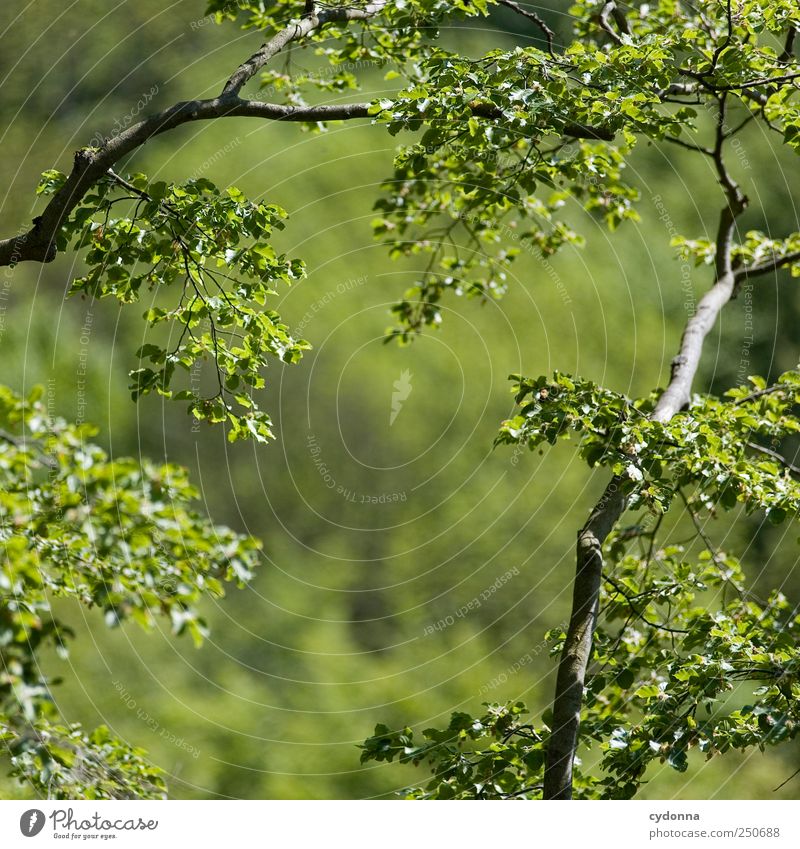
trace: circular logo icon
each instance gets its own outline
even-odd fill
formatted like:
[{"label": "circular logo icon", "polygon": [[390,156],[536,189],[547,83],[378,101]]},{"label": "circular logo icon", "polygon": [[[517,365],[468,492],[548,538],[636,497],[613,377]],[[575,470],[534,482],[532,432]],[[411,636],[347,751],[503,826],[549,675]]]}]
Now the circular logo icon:
[{"label": "circular logo icon", "polygon": [[41,810],[35,809],[31,809],[24,812],[20,818],[20,829],[22,834],[28,837],[32,837],[38,835],[44,827],[46,819],[44,814]]}]

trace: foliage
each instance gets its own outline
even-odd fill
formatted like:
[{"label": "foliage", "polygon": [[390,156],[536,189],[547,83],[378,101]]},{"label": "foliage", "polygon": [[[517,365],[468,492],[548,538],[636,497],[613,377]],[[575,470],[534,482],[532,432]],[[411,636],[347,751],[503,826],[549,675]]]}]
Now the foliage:
[{"label": "foliage", "polygon": [[0,608],[0,730],[11,754],[14,774],[51,798],[159,796],[165,792],[159,771],[142,759],[142,754],[100,727],[90,733],[59,723],[49,687],[58,681],[43,672],[39,652],[48,645],[66,657],[72,630],[52,610],[57,599],[69,599],[102,612],[107,626],[114,627],[129,619],[148,629],[159,615],[168,618],[175,634],[188,633],[199,646],[207,629],[195,606],[203,595],[222,596],[224,582],[243,584],[250,578],[259,549],[256,541],[212,524],[189,507],[196,494],[182,468],[126,458],[110,459],[102,449],[88,441],[94,430],[49,416],[41,400],[41,388],[24,399],[5,389],[0,390],[0,536],[3,552],[0,581],[3,602]]},{"label": "foliage", "polygon": [[610,543],[615,557],[603,602],[606,622],[596,635],[595,662],[597,670],[589,682],[583,731],[586,742],[600,742],[605,777],[601,783],[604,798],[627,798],[637,793],[650,760],[665,762],[678,771],[687,770],[687,753],[694,747],[709,759],[734,749],[763,748],[793,739],[798,734],[798,643],[800,615],[779,590],[763,601],[748,590],[739,560],[721,551],[704,550],[691,560],[678,545],[655,550],[649,558],[625,554],[617,541]]},{"label": "foliage", "polygon": [[[740,280],[783,267],[800,274],[797,232],[778,240],[753,230],[733,244],[726,231],[747,203],[722,158],[731,139],[752,120],[763,119],[797,150],[797,76],[790,46],[781,51],[778,36],[791,46],[798,23],[796,7],[788,3],[711,4],[701,13],[671,2],[628,7],[611,20],[612,5],[588,0],[574,7],[576,40],[560,54],[528,48],[494,52],[475,60],[433,48],[420,62],[417,80],[375,113],[392,133],[429,127],[418,144],[400,151],[376,227],[396,254],[426,252],[432,256],[425,275],[396,308],[401,338],[441,319],[439,303],[445,291],[495,297],[505,291],[507,270],[520,248],[508,249],[509,235],[545,255],[581,239],[558,213],[568,199],[602,216],[611,229],[636,216],[637,189],[621,180],[625,159],[639,138],[676,144],[712,160],[726,198],[717,241],[672,237],[682,256]],[[798,374],[793,370],[769,387],[763,378],[751,378],[753,386],[729,390],[725,398],[699,397],[667,421],[650,419],[661,393],[634,400],[587,380],[559,374],[534,380],[514,375],[518,414],[502,424],[496,443],[537,447],[577,434],[584,461],[609,468],[630,509],[646,509],[650,515],[627,537],[614,533],[606,542],[604,616],[595,636],[580,732],[584,745],[600,743],[602,778],[592,783],[577,777],[573,790],[582,797],[630,797],[640,789],[648,763],[656,758],[685,771],[688,749],[696,746],[709,757],[728,751],[783,742],[797,735],[797,610],[777,591],[764,601],[753,598],[737,559],[713,548],[704,527],[709,515],[737,508],[762,512],[776,525],[795,517],[800,506],[797,470],[780,451],[798,431]],[[452,750],[452,734],[469,721],[456,714],[447,731],[428,730],[434,777],[426,792],[480,797],[486,776],[475,782],[469,768],[492,759],[499,776],[518,753],[518,743],[496,742],[466,756]],[[685,505],[704,550],[689,558],[681,547],[658,548],[656,537],[663,518],[677,497]],[[396,736],[381,726],[366,744],[365,759],[383,759],[405,745],[403,757],[420,763],[430,749],[413,747],[409,729]],[[742,681],[758,680],[753,703],[735,704]],[[502,791],[523,793],[536,776],[518,774]],[[709,123],[703,111],[714,120],[714,144],[707,146],[695,140]],[[453,789],[451,773],[461,768],[469,785]],[[568,143],[574,135],[594,135],[599,141]],[[468,246],[458,245],[452,233],[466,230]],[[605,134],[624,137],[623,145],[604,141]]]},{"label": "foliage", "polygon": [[[322,58],[325,70],[262,70],[260,84],[292,109],[313,105],[308,91],[355,92],[363,64],[386,68],[401,90],[368,106],[375,125],[413,137],[400,148],[377,208],[376,234],[395,256],[426,254],[427,269],[394,309],[397,325],[390,334],[405,341],[428,325],[439,325],[444,293],[499,298],[506,290],[512,264],[524,249],[542,258],[584,241],[571,222],[580,209],[612,229],[638,219],[639,188],[626,176],[626,159],[639,142],[675,145],[709,159],[725,197],[718,240],[672,238],[680,254],[732,281],[785,268],[800,274],[799,234],[751,230],[734,243],[727,234],[747,202],[723,160],[732,141],[751,121],[760,121],[790,149],[800,149],[797,64],[791,47],[800,19],[791,0],[710,3],[700,10],[669,0],[617,9],[596,0],[583,0],[573,7],[574,39],[561,51],[553,45],[494,49],[476,59],[438,44],[440,24],[489,14],[494,5],[481,0],[377,2],[335,9],[298,44]],[[780,742],[796,735],[795,608],[777,592],[763,602],[753,597],[736,558],[715,549],[704,529],[709,513],[737,508],[764,512],[774,524],[794,518],[798,508],[797,469],[781,454],[782,443],[796,433],[800,377],[791,371],[769,386],[760,379],[721,398],[698,397],[667,422],[649,418],[660,393],[634,400],[582,378],[515,379],[519,414],[503,424],[497,443],[537,447],[577,433],[585,462],[609,467],[626,491],[629,508],[649,510],[652,529],[607,540],[606,592],[584,707],[583,742],[602,747],[602,779],[577,777],[581,796],[631,797],[642,783],[648,761],[662,758],[681,771],[690,745],[711,754]],[[83,441],[85,432],[47,419],[37,401],[4,393],[4,512],[3,709],[19,776],[51,794],[160,794],[163,786],[137,753],[99,730],[91,734],[56,725],[34,649],[48,641],[63,651],[68,633],[51,613],[50,597],[66,596],[103,609],[110,625],[129,617],[148,627],[159,612],[200,642],[205,629],[193,606],[202,593],[220,594],[223,580],[248,580],[256,543],[212,526],[186,507],[193,494],[182,471],[109,458]],[[82,251],[87,268],[72,291],[131,303],[152,290],[145,323],[155,336],[138,350],[141,365],[131,373],[133,398],[152,392],[183,402],[197,419],[227,424],[229,439],[271,437],[270,420],[252,396],[272,359],[295,363],[306,348],[266,305],[276,283],[300,278],[303,265],[278,254],[269,241],[286,214],[201,178],[177,186],[107,171],[60,224],[57,248]],[[415,798],[504,798],[537,796],[549,730],[547,716],[540,731],[521,720],[522,705],[489,706],[484,717],[455,714],[445,731],[423,731],[426,742],[416,747],[410,728],[396,733],[381,725],[364,746],[362,759],[432,764],[434,779]],[[207,12],[288,41],[319,12],[305,3],[210,0]],[[703,551],[657,546],[657,531],[676,498],[686,506]],[[217,383],[209,395],[172,385],[178,366],[189,374],[210,358]],[[57,198],[73,178],[52,170],[44,173],[39,193]],[[740,680],[759,680],[754,703],[735,706],[730,700]]]},{"label": "foliage", "polygon": [[[609,466],[629,489],[632,509],[646,507],[650,514],[626,532],[620,530],[607,541],[606,587],[601,597],[603,623],[595,633],[593,672],[588,682],[581,732],[584,745],[601,744],[603,779],[576,778],[575,792],[585,798],[628,798],[637,793],[649,762],[656,759],[684,772],[689,749],[695,747],[709,759],[733,749],[763,748],[793,739],[800,730],[798,660],[800,614],[779,590],[760,600],[749,588],[737,557],[709,547],[689,557],[683,545],[656,546],[661,519],[677,497],[685,504],[702,544],[711,545],[704,526],[718,510],[762,510],[775,525],[795,517],[800,509],[798,473],[774,448],[799,431],[800,375],[790,371],[769,387],[761,378],[751,378],[752,385],[730,390],[724,400],[698,396],[688,410],[662,425],[645,416],[654,399],[632,402],[623,396],[562,374],[531,380],[515,377],[520,413],[503,425],[497,442],[527,444],[531,449],[578,433],[581,453],[588,463]],[[428,745],[413,746],[413,731],[392,732],[380,725],[365,745],[363,760],[430,761],[435,775],[425,790],[409,790],[412,798],[484,797],[494,789],[501,797],[527,794],[539,786],[547,727],[533,741],[510,724],[508,737],[485,718],[477,721],[456,713],[446,731],[425,730]],[[463,755],[463,741],[493,736],[499,739]],[[503,776],[496,788],[491,776]]]},{"label": "foliage", "polygon": [[393,732],[384,725],[376,726],[374,735],[363,743],[361,762],[398,760],[416,765],[426,762],[432,767],[433,777],[427,786],[405,790],[406,797],[416,799],[483,799],[536,798],[540,796],[541,774],[544,763],[543,736],[522,718],[526,710],[522,703],[486,704],[486,714],[475,718],[465,713],[453,713],[446,730],[428,729],[423,732],[426,743],[415,745],[413,731],[409,728]]},{"label": "foliage", "polygon": [[[232,186],[222,192],[206,178],[193,179],[181,186],[148,182],[145,175],[136,173],[127,181],[112,174],[87,195],[61,228],[59,249],[85,250],[86,274],[73,282],[72,292],[99,298],[114,296],[123,304],[138,302],[144,290],[152,292],[153,303],[163,303],[162,290],[179,289],[179,296],[168,307],[153,305],[143,315],[149,329],[166,323],[171,334],[165,344],[146,343],[135,354],[151,364],[131,371],[133,400],[154,391],[167,398],[189,402],[188,410],[195,418],[209,423],[228,422],[228,440],[252,438],[263,443],[272,437],[270,418],[253,399],[252,390],[264,387],[262,371],[273,357],[288,363],[296,362],[309,344],[293,338],[275,311],[263,309],[277,282],[290,283],[304,275],[303,263],[278,255],[268,241],[274,230],[283,228],[286,212],[273,205],[249,202],[240,190]],[[210,359],[215,367],[215,392],[202,397],[195,388],[172,389],[177,367],[190,374]],[[38,192],[49,195],[66,182],[65,175],[50,170],[44,174]],[[117,203],[132,205],[129,215],[113,216]]]},{"label": "foliage", "polygon": [[516,397],[521,413],[502,424],[497,444],[527,444],[531,449],[577,433],[580,437],[580,452],[589,466],[604,465],[624,480],[631,493],[629,504],[633,510],[644,505],[659,514],[667,510],[681,487],[696,486],[698,500],[709,510],[718,505],[729,510],[741,501],[749,512],[761,508],[775,524],[800,510],[800,487],[789,466],[773,448],[800,431],[797,413],[800,400],[800,373],[786,372],[769,388],[763,378],[751,377],[752,391],[745,385],[726,392],[727,400],[696,396],[691,405],[665,424],[646,417],[653,407],[653,397],[634,402],[585,380],[578,380],[556,373],[551,381],[541,377],[533,381],[517,376]]},{"label": "foliage", "polygon": [[[637,221],[638,190],[624,179],[625,159],[640,138],[703,150],[693,139],[718,107],[729,139],[759,113],[796,148],[798,112],[796,84],[769,86],[787,76],[785,62],[776,56],[774,35],[798,24],[792,3],[751,3],[738,14],[732,32],[728,34],[724,3],[714,3],[707,14],[694,16],[670,2],[630,8],[626,33],[609,44],[595,23],[598,1],[575,7],[576,40],[556,55],[532,47],[495,50],[475,60],[434,47],[424,51],[405,90],[375,106],[376,117],[392,132],[425,130],[419,141],[399,151],[386,197],[378,202],[377,234],[386,238],[393,254],[430,253],[426,273],[394,309],[401,326],[395,332],[404,339],[421,327],[440,323],[439,303],[446,292],[496,298],[505,291],[510,267],[522,249],[546,258],[566,244],[581,244],[566,215],[576,203],[613,229],[626,220]],[[797,251],[798,234],[774,241],[753,231],[735,251],[736,260],[745,264],[759,256],[781,256]],[[607,141],[575,141],[574,136],[593,136]]]},{"label": "foliage", "polygon": [[29,725],[23,733],[12,727],[4,728],[0,738],[12,753],[12,776],[28,784],[37,794],[50,799],[162,799],[167,794],[162,771],[147,761],[143,750],[133,747],[109,732],[107,727],[101,725],[86,735],[76,723],[69,727],[40,720]]}]

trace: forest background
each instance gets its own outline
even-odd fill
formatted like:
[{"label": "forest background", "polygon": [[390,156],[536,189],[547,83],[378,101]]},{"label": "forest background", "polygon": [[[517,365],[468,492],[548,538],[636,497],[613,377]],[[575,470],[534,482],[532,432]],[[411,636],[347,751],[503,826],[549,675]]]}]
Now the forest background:
[{"label": "forest background", "polygon": [[[641,192],[640,221],[611,234],[584,212],[585,248],[566,248],[551,262],[523,251],[507,298],[495,304],[451,300],[445,325],[405,347],[383,344],[391,306],[413,281],[420,259],[392,263],[370,229],[381,181],[390,175],[394,140],[381,129],[355,122],[313,135],[291,125],[237,119],[182,128],[136,152],[136,169],[174,182],[201,175],[284,207],[291,214],[279,246],[308,263],[308,278],[281,293],[275,308],[314,347],[298,366],[270,366],[265,402],[277,427],[277,442],[228,444],[223,435],[148,396],[133,406],[127,390],[130,353],[141,344],[142,323],[135,311],[65,296],[76,258],[65,253],[49,266],[22,265],[0,282],[0,352],[5,382],[20,392],[42,383],[49,414],[99,425],[98,441],[117,455],[140,455],[187,464],[212,518],[264,540],[264,557],[253,584],[203,608],[212,633],[201,651],[163,625],[147,636],[131,625],[112,630],[76,605],[59,611],[79,635],[68,660],[47,656],[48,671],[65,679],[55,693],[64,716],[92,727],[104,722],[166,770],[171,795],[186,798],[384,798],[425,774],[399,766],[359,765],[358,745],[379,722],[413,722],[417,729],[444,723],[453,710],[479,711],[480,702],[522,699],[539,714],[550,703],[555,669],[544,635],[567,616],[576,530],[605,483],[603,470],[587,478],[584,464],[568,446],[539,454],[491,448],[498,425],[513,409],[508,373],[573,372],[635,397],[664,382],[685,316],[702,293],[703,275],[680,261],[668,242],[674,232],[699,232],[715,218],[717,198],[694,195],[704,164],[675,151],[642,146],[627,163]],[[73,150],[167,104],[215,92],[226,73],[257,47],[259,34],[212,24],[201,0],[119,2],[38,0],[0,7],[0,186],[2,231],[13,232],[36,211],[34,185],[47,167],[69,170]],[[725,312],[706,348],[698,390],[716,391],[759,373],[771,378],[797,365],[800,300],[795,286],[760,280],[758,299],[746,288]],[[797,798],[800,776],[774,794],[772,789],[796,769],[796,747],[693,764],[687,774],[652,766],[642,798]],[[750,194],[786,220],[776,231],[796,230],[790,153],[778,153],[759,130],[743,132],[733,167]],[[796,539],[754,517],[740,519],[723,543],[747,552],[756,588],[780,587],[791,600],[800,600]],[[488,22],[450,29],[442,37],[476,52],[538,37],[514,16],[495,13]],[[566,34],[568,3],[552,2],[540,11],[556,32]],[[385,68],[366,68],[369,99],[394,86]],[[10,782],[0,758],[0,796],[26,792]],[[306,52],[291,60],[312,69],[321,66]]]}]

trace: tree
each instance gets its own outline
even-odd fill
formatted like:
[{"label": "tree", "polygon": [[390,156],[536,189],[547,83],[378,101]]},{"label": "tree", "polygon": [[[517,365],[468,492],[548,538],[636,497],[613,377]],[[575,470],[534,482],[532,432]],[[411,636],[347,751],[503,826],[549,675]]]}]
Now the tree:
[{"label": "tree", "polygon": [[[787,372],[771,383],[758,377],[717,397],[692,393],[705,339],[725,305],[757,278],[787,270],[800,276],[800,232],[771,238],[767,209],[765,232],[740,227],[749,202],[729,160],[741,132],[752,123],[800,148],[799,67],[792,47],[800,18],[790,1],[712,2],[699,9],[670,0],[644,5],[583,0],[573,8],[574,39],[562,49],[542,18],[514,2],[383,1],[350,6],[210,0],[209,15],[269,33],[269,40],[232,73],[216,98],[179,103],[77,153],[70,174],[46,170],[38,189],[47,202],[30,229],[0,242],[0,265],[51,261],[64,250],[79,251],[87,267],[72,291],[134,304],[145,285],[163,304],[143,316],[153,338],[136,352],[140,365],[130,373],[133,399],[152,392],[185,404],[195,419],[225,426],[230,440],[272,438],[271,422],[258,403],[263,367],[273,358],[295,363],[307,348],[266,305],[276,286],[302,277],[303,263],[277,254],[269,240],[286,213],[202,178],[177,186],[118,171],[119,163],[148,141],[188,122],[244,117],[297,122],[318,131],[332,121],[366,120],[415,137],[398,150],[374,228],[393,256],[427,255],[426,270],[393,310],[398,324],[390,335],[403,343],[441,322],[440,302],[449,294],[501,298],[520,245],[545,257],[581,240],[568,213],[575,203],[613,229],[637,218],[638,189],[625,175],[626,158],[644,140],[709,162],[721,205],[714,239],[674,237],[679,253],[710,273],[711,285],[689,314],[667,386],[636,400],[577,375],[513,376],[518,414],[502,424],[496,443],[535,448],[574,436],[587,465],[608,467],[612,479],[579,533],[570,626],[551,635],[560,658],[553,709],[538,726],[526,721],[522,704],[488,705],[482,717],[454,714],[447,729],[424,731],[425,743],[415,744],[412,730],[379,726],[363,746],[362,759],[431,763],[432,781],[408,795],[425,798],[630,797],[636,792],[652,759],[685,770],[691,746],[708,755],[782,742],[797,735],[797,644],[800,616],[781,592],[754,597],[738,559],[714,544],[706,525],[717,513],[762,511],[775,524],[791,520],[798,510],[798,471],[786,455],[799,428],[800,372]],[[204,628],[192,606],[202,592],[220,593],[222,579],[245,580],[254,564],[255,542],[209,525],[185,506],[192,493],[181,470],[110,461],[76,429],[47,419],[35,397],[5,396],[4,599],[2,722],[18,776],[51,795],[159,795],[164,787],[140,755],[100,729],[92,734],[59,726],[48,707],[48,683],[37,673],[36,648],[47,639],[63,647],[67,630],[51,614],[48,592],[103,606],[111,625],[128,615],[148,626],[155,609],[201,640]],[[438,29],[444,23],[490,14],[498,4],[523,17],[540,35],[541,48],[497,49],[475,59],[444,47]],[[312,104],[310,93],[357,90],[361,63],[388,67],[387,78],[400,80],[395,95],[375,103]],[[325,62],[320,73],[266,67],[279,53],[312,50]],[[216,366],[215,390],[204,397],[181,381],[203,357]],[[676,512],[689,516],[694,540],[683,545],[658,543]],[[600,775],[574,771],[577,747],[597,743],[603,752]],[[727,697],[741,680],[760,682],[749,704],[735,704]],[[241,93],[255,77],[282,102],[247,99]],[[630,528],[619,524],[627,511],[645,516]]]}]

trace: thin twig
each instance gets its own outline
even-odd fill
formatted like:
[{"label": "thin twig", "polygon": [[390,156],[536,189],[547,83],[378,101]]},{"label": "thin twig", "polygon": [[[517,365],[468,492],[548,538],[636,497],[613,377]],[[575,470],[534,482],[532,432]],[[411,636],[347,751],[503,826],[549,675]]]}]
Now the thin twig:
[{"label": "thin twig", "polygon": [[800,467],[796,466],[789,461],[781,454],[767,447],[754,442],[747,441],[747,447],[772,458],[776,460],[788,470],[793,475],[800,477]]},{"label": "thin twig", "polygon": [[663,140],[670,143],[674,144],[694,152],[701,153],[712,158],[714,155],[714,151],[706,147],[690,143],[678,138],[666,135],[665,135]]},{"label": "thin twig", "polygon": [[684,629],[678,629],[652,621],[646,617],[642,611],[634,604],[630,595],[613,579],[606,575],[603,579],[612,586],[618,593],[624,597],[628,605],[638,618],[649,626],[675,634],[687,634],[691,631]]},{"label": "thin twig", "polygon": [[768,261],[754,265],[740,267],[735,270],[735,276],[738,283],[746,278],[763,275],[774,272],[788,265],[800,262],[800,250],[792,253],[776,256]]},{"label": "thin twig", "polygon": [[794,778],[800,773],[800,767],[795,772],[779,785],[773,789],[773,792],[777,792],[781,789]]},{"label": "thin twig", "polygon": [[782,392],[786,392],[786,387],[782,385],[776,385],[755,391],[742,398],[736,400],[734,406],[740,405],[774,393]]}]

